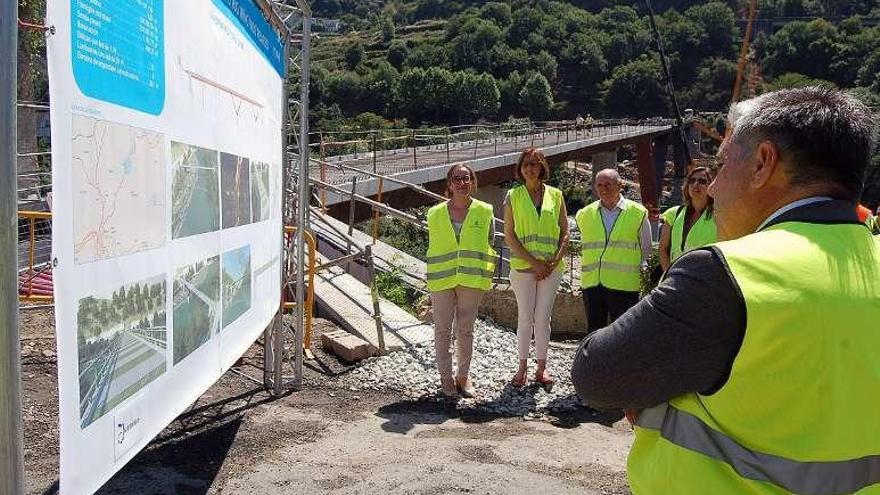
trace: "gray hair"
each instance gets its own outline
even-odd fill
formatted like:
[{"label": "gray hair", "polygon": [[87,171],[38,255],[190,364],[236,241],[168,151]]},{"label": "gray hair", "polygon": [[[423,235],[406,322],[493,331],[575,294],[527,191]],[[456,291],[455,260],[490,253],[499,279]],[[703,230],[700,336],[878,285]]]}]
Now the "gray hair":
[{"label": "gray hair", "polygon": [[596,173],[596,180],[601,175],[608,176],[617,183],[620,184],[622,183],[620,175],[616,168],[607,168],[603,169]]},{"label": "gray hair", "polygon": [[802,186],[824,183],[836,185],[834,195],[840,199],[857,201],[863,187],[865,174],[875,143],[875,118],[867,107],[853,96],[836,89],[816,86],[775,91],[732,105],[728,115],[732,141],[752,147],[765,140],[773,141],[792,178],[792,184]]}]

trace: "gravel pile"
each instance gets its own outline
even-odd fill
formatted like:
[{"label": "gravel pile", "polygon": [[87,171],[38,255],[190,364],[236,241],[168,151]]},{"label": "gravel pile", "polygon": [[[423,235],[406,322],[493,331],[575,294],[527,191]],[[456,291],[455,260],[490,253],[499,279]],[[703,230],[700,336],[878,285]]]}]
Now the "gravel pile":
[{"label": "gravel pile", "polygon": [[[510,416],[524,416],[573,411],[583,407],[570,381],[570,371],[575,350],[573,346],[551,345],[548,358],[548,370],[557,381],[549,394],[532,381],[536,367],[533,348],[529,363],[528,385],[519,390],[508,384],[516,371],[518,361],[515,331],[495,325],[491,320],[477,320],[474,338],[474,351],[471,363],[470,376],[477,393],[474,399],[457,398],[457,407],[461,409],[474,409],[480,412]],[[439,395],[440,381],[436,368],[433,341],[386,355],[365,360],[350,373],[351,390],[393,390],[413,399],[430,398],[444,399]]]}]

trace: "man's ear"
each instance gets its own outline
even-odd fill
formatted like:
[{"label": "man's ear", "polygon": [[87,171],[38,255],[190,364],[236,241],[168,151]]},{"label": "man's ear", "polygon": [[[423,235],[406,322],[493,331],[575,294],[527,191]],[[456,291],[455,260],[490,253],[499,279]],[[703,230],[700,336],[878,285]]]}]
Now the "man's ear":
[{"label": "man's ear", "polygon": [[751,185],[755,188],[759,188],[768,184],[780,168],[778,147],[771,141],[763,141],[758,146],[755,152],[755,160],[752,171],[751,178]]}]

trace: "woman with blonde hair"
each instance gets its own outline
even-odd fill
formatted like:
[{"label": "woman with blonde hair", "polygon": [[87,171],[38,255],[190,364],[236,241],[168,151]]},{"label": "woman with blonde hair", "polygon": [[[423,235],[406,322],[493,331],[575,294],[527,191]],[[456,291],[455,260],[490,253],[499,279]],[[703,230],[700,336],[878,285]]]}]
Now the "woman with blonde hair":
[{"label": "woman with blonde hair", "polygon": [[665,223],[661,233],[659,254],[661,267],[665,272],[674,261],[687,251],[716,242],[717,238],[717,231],[713,211],[713,198],[708,195],[708,187],[712,180],[711,171],[705,167],[697,167],[689,172],[682,187],[683,205],[668,209],[663,215]]},{"label": "woman with blonde hair", "polygon": [[[456,164],[449,169],[446,176],[446,200],[429,209],[427,215],[429,244],[427,254],[427,286],[432,298],[436,358],[443,396],[452,397],[459,393],[465,397],[474,397],[475,391],[468,377],[473,345],[473,330],[482,294],[491,287],[496,255],[492,245],[495,232],[493,206],[472,197],[477,187],[477,176],[467,164]],[[450,337],[454,327],[457,369],[453,377]]]},{"label": "woman with blonde hair", "polygon": [[525,384],[530,341],[534,335],[537,369],[533,379],[549,391],[555,382],[546,369],[552,310],[564,268],[561,262],[568,246],[569,236],[567,213],[562,192],[558,189],[545,184],[550,174],[549,164],[541,151],[535,148],[527,148],[520,156],[515,169],[515,176],[522,184],[510,190],[505,198],[504,215],[504,229],[506,241],[511,251],[510,283],[516,297],[518,312],[517,336],[519,366],[510,384],[519,388]]}]

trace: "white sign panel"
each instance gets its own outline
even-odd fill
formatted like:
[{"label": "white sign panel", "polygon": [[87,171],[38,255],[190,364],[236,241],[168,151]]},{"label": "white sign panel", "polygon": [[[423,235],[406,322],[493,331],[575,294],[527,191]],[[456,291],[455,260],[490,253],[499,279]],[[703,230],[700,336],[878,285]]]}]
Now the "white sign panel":
[{"label": "white sign panel", "polygon": [[284,46],[254,0],[48,0],[47,22],[55,31],[48,37],[53,161],[53,246],[60,399],[61,490],[65,495],[95,491],[213,383],[241,356],[270,322],[279,306],[280,286],[282,133]]}]

